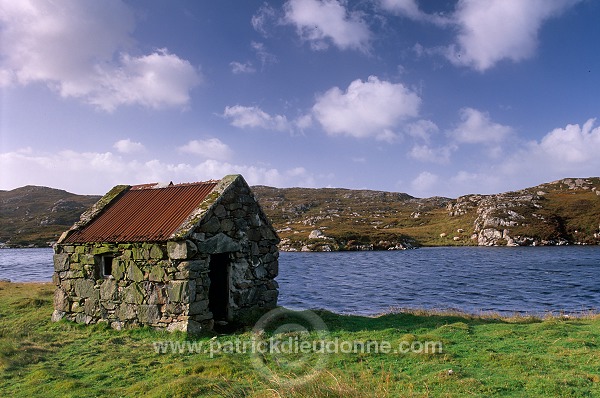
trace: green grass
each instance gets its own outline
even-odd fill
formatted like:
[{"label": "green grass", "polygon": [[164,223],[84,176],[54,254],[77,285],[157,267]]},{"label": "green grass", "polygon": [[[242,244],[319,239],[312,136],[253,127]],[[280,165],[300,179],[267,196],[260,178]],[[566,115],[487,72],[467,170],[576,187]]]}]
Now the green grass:
[{"label": "green grass", "polygon": [[[294,385],[266,379],[254,368],[252,355],[220,352],[212,357],[205,353],[176,353],[156,354],[152,342],[170,340],[181,343],[232,344],[237,340],[250,341],[251,333],[247,331],[225,336],[205,336],[194,338],[141,328],[116,332],[102,325],[84,326],[67,322],[51,323],[53,285],[0,283],[0,396],[23,397],[41,396],[50,397],[134,396],[169,397],[189,396],[218,397],[457,397],[465,396],[540,397],[600,397],[600,317],[592,315],[580,318],[550,317],[543,319],[528,317],[502,318],[490,315],[484,316],[423,312],[388,314],[377,317],[343,316],[321,311],[317,312],[329,329],[329,339],[354,342],[387,341],[394,347],[403,342],[441,341],[443,352],[398,354],[354,353],[327,354],[322,371],[306,384]],[[283,366],[288,358],[275,358],[271,363]]]}]

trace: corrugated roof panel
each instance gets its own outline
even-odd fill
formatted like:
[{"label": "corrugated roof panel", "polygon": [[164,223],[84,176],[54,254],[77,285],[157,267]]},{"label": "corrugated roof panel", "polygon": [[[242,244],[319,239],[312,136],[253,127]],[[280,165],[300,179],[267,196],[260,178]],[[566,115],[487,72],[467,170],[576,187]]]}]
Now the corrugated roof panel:
[{"label": "corrugated roof panel", "polygon": [[103,242],[127,242],[164,241],[173,233],[214,188],[218,182],[209,182],[168,186],[164,188],[152,188],[145,186],[138,186],[125,192],[121,197],[107,207],[101,214],[82,229],[73,233],[65,239],[64,243]]}]

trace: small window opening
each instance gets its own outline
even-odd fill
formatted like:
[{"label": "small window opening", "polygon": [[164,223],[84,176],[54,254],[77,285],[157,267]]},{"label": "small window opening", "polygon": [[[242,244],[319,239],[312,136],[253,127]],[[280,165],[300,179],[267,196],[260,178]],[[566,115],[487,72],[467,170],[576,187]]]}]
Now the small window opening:
[{"label": "small window opening", "polygon": [[102,273],[104,277],[108,277],[112,275],[113,262],[114,258],[111,256],[103,256],[102,259]]}]

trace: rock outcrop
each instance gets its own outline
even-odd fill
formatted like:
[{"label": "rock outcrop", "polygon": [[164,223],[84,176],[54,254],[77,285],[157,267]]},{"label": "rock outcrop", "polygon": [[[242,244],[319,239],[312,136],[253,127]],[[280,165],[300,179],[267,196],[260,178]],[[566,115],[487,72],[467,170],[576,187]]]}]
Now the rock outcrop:
[{"label": "rock outcrop", "polygon": [[493,195],[469,195],[463,196],[448,204],[447,209],[450,218],[472,213],[477,214],[473,224],[472,240],[479,246],[520,246],[586,244],[600,244],[600,202],[597,198],[600,191],[600,181],[596,178],[588,179],[565,179],[522,190]]}]

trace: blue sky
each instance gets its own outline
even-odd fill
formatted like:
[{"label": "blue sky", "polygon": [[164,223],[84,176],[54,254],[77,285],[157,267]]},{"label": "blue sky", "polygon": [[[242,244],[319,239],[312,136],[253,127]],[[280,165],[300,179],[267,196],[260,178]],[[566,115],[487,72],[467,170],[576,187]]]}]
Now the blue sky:
[{"label": "blue sky", "polygon": [[284,187],[337,187],[405,192],[420,197],[504,192],[567,177],[600,176],[600,47],[600,2],[592,0],[463,0],[456,1],[410,0],[291,0],[283,1],[225,0],[169,1],[147,0],[0,0],[0,189],[11,189],[28,184],[49,186],[83,194],[102,194],[115,185],[161,181],[192,182],[240,172],[250,183]]}]

